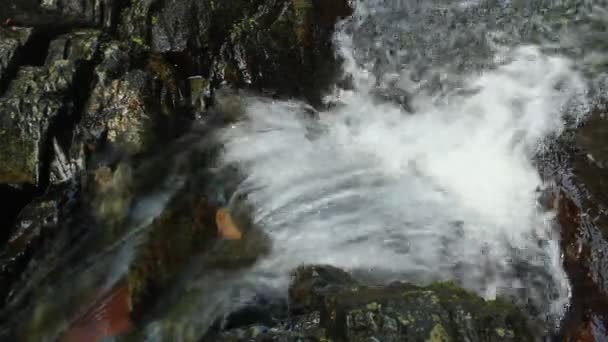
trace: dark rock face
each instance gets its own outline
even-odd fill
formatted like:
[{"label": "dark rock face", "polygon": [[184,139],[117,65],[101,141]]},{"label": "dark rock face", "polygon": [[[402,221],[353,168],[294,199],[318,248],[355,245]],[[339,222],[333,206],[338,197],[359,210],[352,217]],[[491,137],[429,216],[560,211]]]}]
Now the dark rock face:
[{"label": "dark rock face", "polygon": [[[96,52],[99,31],[77,31],[71,34],[60,36],[52,42],[45,63],[41,66],[24,66],[19,69],[0,98],[0,106],[3,114],[0,118],[0,133],[2,166],[0,168],[0,184],[28,184],[39,185],[41,169],[49,166],[43,164],[48,162],[52,148],[52,139],[58,136],[61,129],[52,129],[58,123],[71,121],[81,97],[75,83],[86,73],[85,63],[92,60]],[[65,128],[71,131],[71,126]]]},{"label": "dark rock face", "polygon": [[14,278],[18,276],[23,270],[23,265],[31,255],[33,250],[44,236],[48,234],[50,230],[54,229],[58,222],[58,202],[55,195],[52,191],[46,195],[35,200],[26,207],[20,214],[16,221],[15,226],[7,245],[2,254],[1,259],[2,268],[0,272],[0,296],[5,297]]},{"label": "dark rock face", "polygon": [[562,339],[566,341],[592,341],[605,339],[608,319],[608,281],[608,259],[605,252],[608,248],[608,200],[606,196],[608,175],[607,169],[608,155],[603,141],[608,129],[604,108],[597,108],[590,113],[581,127],[564,132],[557,142],[540,163],[542,172],[546,178],[558,181],[550,197],[549,206],[556,209],[561,230],[561,244],[565,268],[572,281],[572,293],[571,306],[562,326]]},{"label": "dark rock face", "polygon": [[116,8],[126,1],[122,0],[84,0],[80,1],[66,0],[58,0],[44,1],[32,0],[12,1],[4,1],[0,6],[0,22],[7,22],[7,20],[18,25],[25,26],[34,26],[48,28],[53,28],[58,27],[69,28],[75,25],[81,26],[85,25],[107,27],[111,25],[113,16]]},{"label": "dark rock face", "polygon": [[538,337],[524,314],[513,305],[501,300],[487,302],[451,283],[436,283],[424,288],[404,283],[396,283],[379,287],[360,284],[342,270],[327,266],[307,266],[296,270],[289,292],[289,299],[292,316],[273,326],[256,325],[234,329],[215,335],[210,341],[378,341],[535,341]]},{"label": "dark rock face", "polygon": [[2,168],[0,182],[12,184],[38,184],[39,178],[39,165],[42,161],[49,136],[49,130],[54,121],[68,109],[64,105],[63,98],[64,94],[72,84],[76,70],[74,64],[67,61],[61,60],[51,64],[48,69],[32,67],[22,68],[3,97],[2,106],[2,135],[0,139],[2,162]]},{"label": "dark rock face", "polygon": [[[163,141],[180,135],[194,118],[202,118],[212,104],[213,91],[221,82],[284,96],[303,96],[318,102],[319,95],[337,69],[330,39],[335,21],[351,12],[346,0],[318,1],[275,0],[271,1],[159,1],[97,0],[9,1],[0,3],[0,105],[4,114],[0,119],[0,184],[32,186],[40,192],[50,183],[62,182],[86,168],[85,159],[99,160],[118,159],[148,152]],[[17,214],[12,210],[8,221]]]},{"label": "dark rock face", "polygon": [[[0,216],[0,321],[13,323],[0,324],[0,340],[39,340],[44,336],[60,336],[83,303],[99,294],[96,286],[112,268],[112,257],[124,245],[147,237],[121,275],[132,306],[129,311],[135,319],[147,319],[159,304],[158,296],[186,271],[193,257],[209,269],[238,269],[249,266],[270,249],[269,241],[247,221],[247,209],[238,209],[228,202],[236,177],[225,170],[220,176],[200,173],[211,165],[215,156],[210,129],[239,117],[238,88],[270,92],[276,95],[305,97],[314,102],[337,69],[330,38],[337,18],[351,14],[347,1],[279,0],[268,1],[166,0],[7,0],[0,3],[0,195],[15,200]],[[226,207],[242,230],[235,241],[219,241],[215,218],[217,209]],[[151,200],[165,203],[160,208],[150,208],[145,205]],[[93,267],[85,262],[97,257]]]},{"label": "dark rock face", "polygon": [[32,28],[17,28],[14,30],[0,28],[0,84],[4,84],[5,80],[8,76],[6,73],[14,72],[19,60],[22,48],[28,41],[31,36]]},{"label": "dark rock face", "polygon": [[[130,4],[124,1],[81,1],[59,0],[41,3],[30,1],[8,1],[3,4],[3,19],[8,27],[1,30],[0,79],[9,89],[5,103],[28,92],[48,102],[39,104],[15,103],[3,111],[24,112],[18,119],[5,120],[3,126],[12,136],[5,136],[3,142],[7,142],[3,155],[12,156],[17,145],[24,147],[20,157],[11,158],[11,163],[5,163],[0,183],[38,183],[38,170],[41,160],[40,145],[48,145],[48,130],[60,112],[69,111],[74,104],[65,104],[72,96],[74,78],[79,78],[78,61],[95,61],[98,65],[95,72],[96,83],[89,97],[84,113],[75,114],[85,118],[85,125],[95,138],[107,129],[110,139],[118,139],[117,127],[130,121],[118,106],[141,106],[133,117],[155,110],[170,112],[182,106],[203,110],[205,82],[192,80],[208,79],[207,84],[218,84],[225,81],[239,87],[247,86],[287,96],[304,96],[317,103],[321,91],[335,73],[336,65],[330,40],[336,18],[351,14],[345,1],[320,2],[309,0],[288,1],[284,0],[243,2],[239,1],[134,1]],[[70,29],[72,19],[101,28],[108,28],[115,16],[119,41],[103,42],[98,31],[76,31],[59,36],[53,36]],[[7,77],[23,63],[18,57],[20,49],[29,41],[31,36],[35,37],[30,50],[44,63],[39,69],[20,70],[17,77]],[[143,144],[145,139],[131,131],[132,144]],[[41,89],[27,88],[28,83],[45,82]],[[104,45],[101,58],[97,58],[100,44]],[[125,87],[133,87],[132,94],[125,93]],[[130,150],[137,151],[142,147],[130,146]],[[26,125],[37,132],[26,132]],[[143,122],[133,123],[141,129]],[[174,71],[172,62],[180,66]],[[110,111],[118,112],[108,118]],[[32,28],[20,28],[25,24]]]}]

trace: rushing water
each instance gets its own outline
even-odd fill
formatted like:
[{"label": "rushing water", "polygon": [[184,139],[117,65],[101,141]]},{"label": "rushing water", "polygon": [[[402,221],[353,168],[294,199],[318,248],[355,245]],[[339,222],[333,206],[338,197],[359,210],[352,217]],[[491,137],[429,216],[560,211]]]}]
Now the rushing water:
[{"label": "rushing water", "polygon": [[[162,310],[141,328],[150,341],[161,340],[163,324],[177,325],[175,339],[189,331],[204,331],[231,306],[235,294],[248,298],[262,287],[284,290],[289,272],[300,264],[323,263],[338,266],[381,281],[400,280],[421,283],[450,278],[490,299],[499,294],[512,296],[555,324],[569,303],[570,283],[563,269],[555,213],[540,202],[545,185],[534,162],[548,144],[567,127],[582,120],[592,104],[603,96],[606,82],[608,13],[600,1],[514,0],[358,0],[354,17],[339,25],[335,41],[344,62],[344,78],[326,99],[328,109],[318,112],[298,101],[279,101],[253,96],[245,97],[246,118],[218,132],[222,152],[218,169],[235,166],[244,180],[236,192],[252,206],[255,226],[269,234],[273,249],[249,269],[233,271],[202,269],[196,257],[163,300],[180,299],[180,305],[158,305]],[[101,253],[76,261],[63,278],[39,291],[40,305],[34,309],[33,322],[24,323],[25,332],[40,326],[31,340],[52,340],[69,325],[63,306],[82,300],[72,290],[104,284],[104,292],[125,276],[146,236],[149,223],[162,211],[174,189],[183,185],[178,161],[158,193],[136,199],[129,217],[134,222],[124,237]],[[37,287],[46,273],[34,270],[15,295]],[[44,261],[48,269],[67,261],[50,257]],[[36,319],[44,313],[57,321],[47,326]],[[214,137],[207,136],[193,145],[208,145]],[[18,315],[2,329],[8,329],[23,317]],[[179,151],[172,160],[186,159]],[[57,254],[68,246],[56,245]]]},{"label": "rushing water", "polygon": [[[296,102],[248,98],[247,119],[223,131],[225,165],[237,165],[246,178],[241,189],[255,209],[255,223],[268,232],[274,242],[274,251],[257,265],[251,277],[256,283],[285,275],[295,266],[305,263],[325,263],[349,269],[371,271],[389,278],[422,283],[438,279],[455,279],[489,299],[500,293],[510,295],[556,319],[568,305],[569,283],[561,265],[557,231],[552,212],[539,203],[539,197],[545,187],[534,164],[534,157],[569,123],[578,123],[592,99],[591,87],[597,90],[604,81],[597,70],[603,64],[601,48],[592,44],[596,32],[588,30],[594,19],[604,14],[603,9],[586,2],[529,1],[376,1],[358,1],[355,18],[342,24],[336,39],[351,86],[327,96],[332,109],[311,116],[306,106]],[[400,94],[406,105],[377,94]]]}]

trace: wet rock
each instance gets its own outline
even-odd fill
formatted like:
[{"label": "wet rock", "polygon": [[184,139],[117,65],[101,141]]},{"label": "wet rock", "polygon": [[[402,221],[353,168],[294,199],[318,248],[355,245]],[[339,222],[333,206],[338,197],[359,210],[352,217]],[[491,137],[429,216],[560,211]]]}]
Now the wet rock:
[{"label": "wet rock", "polygon": [[0,106],[3,114],[0,120],[0,158],[2,162],[0,168],[0,183],[19,184],[39,184],[41,167],[48,167],[49,154],[52,150],[52,136],[58,134],[51,129],[59,121],[69,121],[82,94],[75,87],[75,82],[81,79],[86,70],[82,62],[92,59],[96,51],[96,38],[99,34],[94,31],[82,31],[60,37],[52,43],[55,47],[52,51],[60,51],[64,53],[49,54],[46,65],[38,67],[31,66],[20,68],[14,80],[11,81],[6,91],[0,99]]},{"label": "wet rock", "polygon": [[110,26],[113,13],[114,0],[87,0],[83,1],[67,0],[48,0],[43,2],[40,6],[43,10],[52,11],[57,11],[67,17],[80,18],[86,22],[96,25],[108,27]]},{"label": "wet rock", "polygon": [[146,110],[145,99],[147,88],[150,77],[142,71],[134,71],[119,79],[111,80],[98,84],[93,90],[83,114],[83,127],[99,142],[105,137],[109,143],[118,145],[129,153],[134,154],[142,151],[149,140],[147,134],[151,123]]},{"label": "wet rock", "polygon": [[107,79],[115,79],[125,74],[131,67],[131,56],[129,55],[130,51],[127,43],[114,40],[103,43],[101,60],[95,70],[96,75],[98,79],[98,82],[102,82]]},{"label": "wet rock", "polygon": [[[579,210],[571,213],[573,217],[567,222],[563,220],[565,224],[575,224],[587,231],[577,240],[584,245],[579,251],[585,250],[590,254],[583,258],[579,253],[570,253],[574,257],[578,257],[585,266],[599,288],[608,296],[608,247],[608,199],[606,195],[608,191],[608,151],[603,142],[608,130],[608,121],[604,110],[600,108],[594,111],[581,127],[576,129],[571,136],[564,136],[564,142],[568,144],[566,148],[570,156],[572,178],[568,179],[571,183],[562,185],[572,187],[565,194]],[[570,248],[565,251],[573,250]]]},{"label": "wet rock", "polygon": [[66,92],[72,84],[76,70],[75,65],[68,61],[56,61],[48,69],[34,67],[22,68],[0,102],[0,110],[3,114],[0,120],[0,183],[24,184],[22,183],[38,184],[39,178],[39,168],[48,146],[49,132],[50,127],[57,117],[67,110],[63,99]]},{"label": "wet rock", "polygon": [[[605,133],[608,132],[608,121],[605,116],[606,108],[599,107],[592,111],[580,127],[566,130],[544,157],[540,167],[545,178],[557,184],[552,190],[549,207],[555,209],[561,230],[561,249],[563,253],[564,267],[571,281],[572,287],[571,304],[567,314],[562,323],[561,336],[562,340],[586,340],[592,326],[594,332],[605,331],[608,326],[608,256],[608,198],[605,193],[608,188],[608,173],[605,167],[608,157],[604,142]],[[598,333],[598,340],[606,339],[606,334]]]},{"label": "wet rock", "polygon": [[47,64],[57,60],[82,61],[90,61],[94,59],[99,50],[101,33],[97,30],[91,30],[77,30],[71,33],[58,36],[57,38],[50,42],[46,58]]},{"label": "wet rock", "polygon": [[161,138],[168,138],[171,133],[165,130],[172,128],[163,124],[171,121],[170,113],[161,106],[162,96],[153,79],[149,74],[141,70],[134,70],[118,79],[105,79],[95,87],[84,111],[82,125],[95,140],[95,144],[109,143],[112,148],[131,155],[141,153],[152,146],[161,142]]},{"label": "wet rock", "polygon": [[69,146],[65,148],[61,146],[56,138],[53,138],[53,158],[50,164],[49,171],[49,183],[55,185],[65,183],[77,177],[85,168],[85,158],[84,147],[82,143],[82,140],[77,133],[70,142]]},{"label": "wet rock", "polygon": [[112,41],[104,46],[103,59],[95,70],[96,83],[83,109],[81,125],[88,137],[89,149],[99,152],[100,148],[111,154],[131,156],[146,152],[176,137],[186,130],[189,112],[177,110],[183,107],[186,100],[178,86],[173,68],[162,56],[155,54],[148,55],[139,63],[141,68],[129,70],[129,66],[134,59],[124,51],[132,51],[123,43]]},{"label": "wet rock", "polygon": [[335,56],[331,44],[331,38],[335,21],[352,13],[347,1],[328,1],[294,0],[269,2],[263,9],[252,16],[245,17],[234,24],[230,31],[230,40],[222,47],[222,52],[225,57],[223,75],[226,79],[226,70],[236,69],[239,86],[250,84],[269,92],[291,96],[303,96],[314,104],[318,104],[321,94],[330,81],[336,77],[338,69]]},{"label": "wet rock", "polygon": [[65,209],[69,194],[75,190],[71,185],[51,186],[44,195],[36,198],[19,213],[6,245],[0,249],[0,298],[3,302],[15,280],[21,276],[34,253],[39,249],[46,239],[54,235],[58,228],[62,213],[61,211]]},{"label": "wet rock", "polygon": [[295,312],[302,312],[313,311],[323,303],[318,301],[325,294],[338,291],[343,288],[346,288],[357,283],[347,272],[335,267],[327,266],[310,266],[300,268],[294,272],[292,284],[289,289],[290,305]]},{"label": "wet rock", "polygon": [[0,21],[4,22],[9,18],[13,24],[38,27],[46,29],[50,29],[89,25],[111,27],[114,9],[120,1],[108,0],[50,0],[46,1],[30,0],[5,0],[0,5]]},{"label": "wet rock", "polygon": [[244,2],[236,0],[226,1],[182,1],[173,0],[160,3],[152,1],[138,1],[124,12],[119,31],[121,37],[144,49],[180,58],[181,65],[189,65],[186,76],[211,75],[214,85],[225,81],[239,87],[249,86],[255,89],[288,96],[304,96],[309,99],[320,101],[320,93],[336,75],[338,70],[331,44],[331,38],[336,20],[352,13],[347,0],[318,1],[308,0],[281,0]]},{"label": "wet rock", "polygon": [[190,105],[193,110],[196,119],[200,119],[203,112],[207,109],[211,90],[209,81],[201,76],[195,76],[188,78],[190,93],[189,100],[190,98]]},{"label": "wet rock", "polygon": [[32,28],[22,28],[8,29],[0,27],[0,94],[3,89],[2,85],[8,82],[6,73],[10,73],[12,71],[16,71],[17,66],[21,53],[20,49],[27,43],[31,36],[32,32]]},{"label": "wet rock", "polygon": [[128,274],[128,282],[134,310],[139,313],[147,307],[154,304],[154,300],[150,301],[154,296],[158,296],[160,291],[167,288],[179,273],[188,266],[188,260],[195,255],[203,253],[208,250],[212,240],[216,235],[214,220],[215,211],[206,201],[203,197],[194,192],[183,190],[175,196],[157,219],[151,224],[147,243],[141,248],[141,252],[131,267]]},{"label": "wet rock", "polygon": [[311,341],[332,341],[328,336],[326,331],[320,324],[321,320],[319,312],[295,317],[288,321],[282,322],[274,326],[270,327],[263,325],[254,325],[243,328],[239,328],[220,334],[210,336],[205,340],[212,341],[224,341],[228,342],[247,341],[276,341],[280,342]]},{"label": "wet rock", "polygon": [[[225,272],[233,274],[252,265],[271,249],[269,238],[253,226],[246,206],[227,200],[237,182],[233,176],[211,176],[202,172],[218,148],[212,140],[212,128],[240,118],[244,107],[235,88],[249,87],[282,95],[311,97],[322,88],[315,78],[331,74],[325,63],[334,58],[330,43],[335,18],[351,12],[346,1],[263,1],[49,0],[7,0],[0,5],[0,47],[0,157],[0,188],[23,189],[29,200],[49,187],[58,194],[46,195],[32,202],[16,221],[21,229],[9,230],[20,249],[3,253],[0,263],[7,271],[2,291],[11,293],[9,303],[0,313],[12,336],[28,336],[36,341],[48,332],[54,337],[88,300],[99,294],[99,283],[110,283],[121,275],[128,285],[134,318],[152,308],[173,310],[174,300],[157,301],[164,290],[183,285],[175,279],[204,279],[211,270],[222,278]],[[239,233],[238,239],[220,240],[215,214],[220,207],[228,213]],[[185,133],[195,117],[204,129],[175,144],[169,143]],[[187,153],[206,143],[216,147],[202,152]],[[75,207],[61,205],[67,197],[79,204]],[[130,261],[115,266],[113,258]],[[220,83],[233,86],[217,90]],[[25,49],[34,56],[24,58]],[[307,79],[301,87],[299,77]]]},{"label": "wet rock", "polygon": [[412,114],[414,111],[410,103],[411,99],[411,95],[406,91],[396,87],[390,87],[388,88],[377,88],[373,89],[371,94],[374,100],[379,103],[386,102],[391,102],[399,106],[406,112]]},{"label": "wet rock", "polygon": [[190,1],[170,0],[165,2],[161,11],[152,15],[150,19],[150,43],[152,50],[163,53],[170,52],[184,52],[189,48],[200,49],[202,45],[200,41],[208,28],[211,6],[208,1]]},{"label": "wet rock", "polygon": [[131,187],[133,182],[131,166],[121,162],[114,171],[105,165],[94,171],[93,199],[92,204],[96,217],[110,228],[115,224],[123,221],[129,212],[133,194]]},{"label": "wet rock", "polygon": [[536,341],[538,332],[523,313],[512,304],[500,299],[487,302],[452,283],[435,283],[425,287],[420,287],[405,283],[395,283],[384,286],[369,286],[359,283],[342,270],[326,266],[309,266],[296,269],[290,291],[289,301],[297,306],[295,317],[285,318],[275,325],[267,326],[255,325],[217,334],[210,340],[247,341],[264,341],[268,340],[289,341],[433,341]]}]

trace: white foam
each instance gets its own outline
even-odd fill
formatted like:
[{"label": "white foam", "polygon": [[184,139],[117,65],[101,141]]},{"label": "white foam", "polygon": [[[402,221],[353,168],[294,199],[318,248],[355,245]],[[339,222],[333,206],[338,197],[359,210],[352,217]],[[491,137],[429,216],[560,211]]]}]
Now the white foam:
[{"label": "white foam", "polygon": [[[374,79],[365,70],[357,69],[348,54],[348,41],[343,41],[347,72],[353,73],[357,90],[340,92],[341,105],[332,111],[321,113],[319,121],[308,118],[297,102],[277,102],[250,97],[246,120],[223,132],[226,150],[222,161],[227,164],[237,163],[247,177],[244,187],[253,189],[248,198],[255,205],[257,223],[270,234],[274,242],[274,252],[258,266],[266,274],[282,275],[301,263],[328,263],[340,267],[398,271],[411,281],[455,278],[489,298],[504,288],[525,287],[529,295],[544,296],[548,293],[531,285],[542,274],[544,284],[548,279],[559,307],[567,302],[568,284],[560,263],[550,213],[538,211],[536,190],[543,186],[531,158],[547,136],[563,129],[564,109],[572,99],[585,92],[583,83],[567,59],[545,55],[534,47],[519,47],[503,58],[512,62],[480,75],[472,75],[466,82],[467,87],[476,91],[471,95],[453,95],[439,104],[430,97],[420,97],[415,103],[417,114],[409,115],[392,103],[377,104],[367,92]],[[531,273],[521,275],[512,266],[514,257],[524,263]],[[549,240],[548,244],[539,247],[538,240]],[[311,127],[316,127],[316,137],[311,138]]]}]

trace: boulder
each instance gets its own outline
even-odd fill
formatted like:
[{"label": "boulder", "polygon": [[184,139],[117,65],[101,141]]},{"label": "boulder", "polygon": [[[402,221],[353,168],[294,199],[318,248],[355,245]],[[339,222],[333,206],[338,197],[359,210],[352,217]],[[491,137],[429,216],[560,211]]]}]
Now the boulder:
[{"label": "boulder", "polygon": [[114,40],[105,46],[103,60],[95,69],[95,85],[83,109],[81,125],[88,139],[88,147],[98,153],[102,147],[111,153],[130,156],[148,152],[184,132],[188,118],[187,113],[180,113],[178,110],[186,101],[178,87],[173,69],[162,56],[153,54],[145,57],[142,68],[127,70],[130,60],[130,56],[123,51],[129,47]]},{"label": "boulder", "polygon": [[54,126],[61,122],[67,122],[67,132],[72,133],[69,122],[73,122],[74,110],[82,100],[82,93],[75,87],[75,82],[82,79],[87,71],[84,62],[91,61],[96,53],[98,32],[86,30],[58,37],[51,45],[51,52],[43,66],[24,66],[19,69],[14,79],[11,80],[6,91],[0,98],[0,162],[0,184],[29,184],[38,185],[40,181],[46,182],[46,175],[40,175],[41,168],[47,168],[53,151],[53,137],[59,135],[59,130],[54,130]]},{"label": "boulder", "polygon": [[406,283],[396,283],[380,286],[372,286],[359,283],[343,270],[328,266],[305,266],[296,270],[289,292],[289,306],[292,311],[289,316],[273,325],[253,325],[212,334],[210,341],[396,341],[536,341],[540,332],[516,306],[502,299],[486,301],[452,283],[436,283],[426,286],[417,286]]}]

